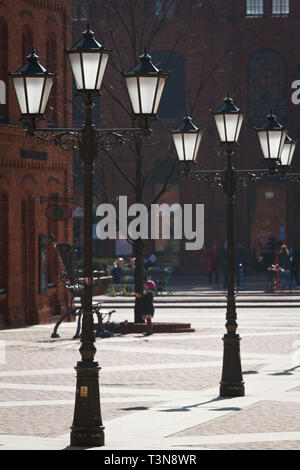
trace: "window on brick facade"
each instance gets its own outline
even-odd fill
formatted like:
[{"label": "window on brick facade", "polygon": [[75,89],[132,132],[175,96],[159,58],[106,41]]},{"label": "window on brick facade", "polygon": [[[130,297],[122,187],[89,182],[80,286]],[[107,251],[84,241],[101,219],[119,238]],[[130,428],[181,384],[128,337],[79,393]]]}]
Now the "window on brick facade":
[{"label": "window on brick facade", "polygon": [[175,5],[173,0],[167,0],[169,1],[164,0],[166,1],[156,1],[155,4],[155,16],[157,19],[170,18],[174,18],[175,14]]},{"label": "window on brick facade", "polygon": [[264,120],[271,110],[275,113],[280,121],[285,122],[287,111],[287,104],[288,100],[287,93],[288,88],[287,79],[287,70],[285,61],[281,54],[274,50],[270,49],[263,49],[257,51],[251,56],[248,67],[248,114],[252,120],[258,122]]},{"label": "window on brick facade", "polygon": [[161,119],[180,119],[186,112],[186,104],[185,89],[186,85],[185,70],[185,57],[183,54],[173,51],[159,51],[152,53],[153,63],[160,69],[171,72],[166,84],[158,111],[158,114]]},{"label": "window on brick facade", "polygon": [[290,4],[289,0],[273,0],[272,3],[272,14],[275,15],[288,15],[290,12]]},{"label": "window on brick facade", "polygon": [[23,63],[27,62],[26,61],[26,58],[30,53],[33,46],[33,34],[32,30],[29,25],[24,25],[22,29],[22,55]]},{"label": "window on brick facade", "polygon": [[247,0],[246,7],[246,13],[247,15],[252,16],[263,15],[264,13],[264,0]]},{"label": "window on brick facade", "polygon": [[72,6],[72,19],[76,21],[76,20],[83,21],[87,21],[88,15],[87,9],[82,0],[76,0],[78,1],[73,1]]},{"label": "window on brick facade", "polygon": [[7,122],[8,120],[7,92],[8,74],[8,29],[6,20],[0,17],[0,122]]}]

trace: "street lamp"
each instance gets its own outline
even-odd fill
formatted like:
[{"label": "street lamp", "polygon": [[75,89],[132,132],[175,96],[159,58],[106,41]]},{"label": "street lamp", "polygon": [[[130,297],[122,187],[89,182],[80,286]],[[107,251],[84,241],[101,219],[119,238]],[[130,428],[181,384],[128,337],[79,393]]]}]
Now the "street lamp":
[{"label": "street lamp", "polygon": [[287,132],[283,126],[278,122],[275,115],[271,112],[267,117],[267,121],[265,125],[261,128],[257,128],[256,130],[259,140],[264,158],[265,160],[273,166],[280,163],[281,154],[283,149]]},{"label": "street lamp", "polygon": [[40,64],[38,55],[36,55],[33,48],[32,51],[27,57],[26,63],[11,75],[15,91],[23,119],[30,117],[43,117],[50,93],[54,80],[55,74],[49,72]]},{"label": "street lamp", "polygon": [[85,104],[85,121],[82,128],[36,128],[37,119],[43,118],[54,76],[39,63],[34,51],[27,59],[26,64],[11,75],[14,85],[22,116],[27,128],[27,134],[31,136],[47,142],[53,142],[66,150],[77,150],[83,163],[84,183],[84,280],[83,313],[80,354],[82,359],[76,364],[77,378],[74,417],[71,429],[71,446],[104,446],[104,428],[101,417],[99,383],[99,364],[94,359],[96,351],[93,317],[92,293],[93,281],[92,256],[93,210],[93,174],[96,157],[99,149],[110,150],[121,144],[140,140],[151,135],[151,131],[148,126],[148,118],[156,114],[167,76],[158,70],[152,63],[148,54],[143,54],[141,67],[129,74],[135,83],[131,82],[128,75],[127,82],[132,97],[138,96],[138,108],[134,108],[141,119],[142,127],[122,129],[96,129],[92,121],[93,95],[99,95],[104,73],[111,51],[104,48],[97,40],[88,26],[81,39],[70,49],[66,51],[70,64],[77,89]]},{"label": "street lamp", "polygon": [[183,167],[184,176],[189,176],[198,181],[207,183],[212,186],[218,186],[225,192],[227,212],[226,216],[227,238],[227,266],[228,274],[226,320],[226,333],[223,337],[224,348],[223,353],[223,359],[222,376],[220,384],[220,396],[244,396],[245,393],[240,354],[240,337],[237,333],[237,319],[234,282],[235,276],[234,221],[234,201],[238,180],[244,186],[252,182],[256,182],[268,176],[277,175],[281,178],[290,178],[292,182],[300,183],[300,174],[286,173],[286,167],[290,166],[297,142],[286,136],[286,130],[277,122],[276,118],[272,113],[268,116],[266,125],[261,129],[256,129],[263,153],[264,158],[269,164],[269,169],[235,170],[232,159],[235,147],[238,145],[238,141],[244,116],[239,108],[235,106],[231,98],[227,95],[223,104],[213,115],[220,139],[220,144],[225,148],[226,164],[224,170],[194,170],[190,168],[190,162],[195,163],[200,143],[195,137],[187,158],[184,149],[185,130],[188,125],[194,128],[193,135],[200,132],[196,126],[191,124],[191,118],[185,118],[184,122],[176,131],[172,131],[175,146],[179,162]]},{"label": "street lamp", "polygon": [[127,87],[131,103],[133,114],[138,118],[148,119],[156,116],[164,88],[169,74],[160,70],[153,64],[151,55],[145,50],[143,54],[140,57],[140,62],[128,72],[123,74]]},{"label": "street lamp", "polygon": [[95,35],[88,25],[87,30],[82,33],[82,38],[70,49],[66,51],[70,64],[76,86],[79,93],[90,93],[94,94],[100,92],[101,85],[109,57],[112,51],[107,49],[95,39]]},{"label": "street lamp", "polygon": [[287,135],[286,136],[285,141],[283,147],[280,160],[281,160],[281,165],[285,167],[289,167],[291,166],[296,147],[297,143],[291,138]]},{"label": "street lamp", "polygon": [[173,138],[179,161],[186,163],[187,168],[190,162],[196,163],[197,156],[200,144],[202,139],[203,133],[202,131],[198,129],[192,121],[191,117],[187,114],[184,118],[182,124],[175,130],[171,131]]},{"label": "street lamp", "polygon": [[234,105],[232,98],[228,96],[224,99],[223,105],[215,112],[213,112],[214,117],[216,126],[218,131],[221,143],[230,146],[235,146],[238,142],[240,132],[244,117],[239,108]]}]

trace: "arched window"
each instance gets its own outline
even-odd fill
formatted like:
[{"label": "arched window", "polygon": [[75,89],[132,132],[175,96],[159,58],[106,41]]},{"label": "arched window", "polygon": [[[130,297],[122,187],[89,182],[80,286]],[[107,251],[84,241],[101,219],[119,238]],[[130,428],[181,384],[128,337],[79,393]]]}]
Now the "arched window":
[{"label": "arched window", "polygon": [[[57,72],[57,40],[55,34],[51,33],[48,37],[46,41],[46,63],[47,69],[51,72]],[[52,87],[47,107],[46,112],[49,127],[50,126],[56,126],[57,122],[57,99],[56,101],[57,93],[57,82],[55,79]]]},{"label": "arched window", "polygon": [[169,18],[174,18],[175,14],[175,5],[173,1],[171,0],[170,0],[162,2],[163,1],[156,1],[155,4],[155,17],[158,19]]},{"label": "arched window", "polygon": [[33,33],[31,27],[28,25],[24,25],[22,29],[22,54],[23,64],[26,60],[26,58],[30,53],[33,46]]},{"label": "arched window", "polygon": [[0,122],[8,122],[8,115],[7,96],[6,92],[8,80],[8,29],[6,20],[0,17]]},{"label": "arched window", "polygon": [[165,71],[170,71],[171,73],[166,83],[165,89],[162,97],[158,112],[159,117],[162,119],[180,119],[186,112],[185,81],[186,83],[185,62],[185,57],[183,54],[173,51],[159,51],[152,54],[154,64],[159,68]]},{"label": "arched window", "polygon": [[163,19],[164,15],[163,14],[163,10],[162,1],[156,1],[155,4],[155,17],[158,19]]},{"label": "arched window", "polygon": [[257,51],[251,56],[248,67],[248,113],[251,119],[257,121],[264,119],[271,110],[275,113],[280,121],[285,121],[287,112],[287,92],[288,88],[287,79],[286,64],[284,58],[277,51],[270,49],[263,49]]}]

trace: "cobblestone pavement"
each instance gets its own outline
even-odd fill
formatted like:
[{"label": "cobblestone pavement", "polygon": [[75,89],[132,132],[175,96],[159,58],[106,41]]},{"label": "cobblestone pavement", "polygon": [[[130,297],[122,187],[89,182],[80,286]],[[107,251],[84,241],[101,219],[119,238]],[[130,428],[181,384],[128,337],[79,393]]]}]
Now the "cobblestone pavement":
[{"label": "cobblestone pavement", "polygon": [[[242,337],[241,352],[246,396],[237,398],[218,398],[218,392],[222,365],[225,313],[223,309],[186,308],[156,309],[156,321],[179,322],[190,322],[195,329],[195,333],[157,334],[150,337],[134,334],[103,339],[98,337],[96,359],[101,364],[100,380],[102,416],[105,427],[106,447],[98,449],[166,449],[171,450],[194,449],[265,449],[300,450],[300,442],[300,314],[297,308],[252,309],[244,308],[238,311],[239,333]],[[75,374],[74,367],[79,359],[79,340],[71,340],[76,328],[75,323],[64,323],[59,330],[60,338],[50,339],[53,325],[44,325],[0,331],[0,449],[62,449],[68,447],[70,427],[72,423],[75,399]],[[115,320],[132,320],[132,310],[121,308],[114,315]]]}]

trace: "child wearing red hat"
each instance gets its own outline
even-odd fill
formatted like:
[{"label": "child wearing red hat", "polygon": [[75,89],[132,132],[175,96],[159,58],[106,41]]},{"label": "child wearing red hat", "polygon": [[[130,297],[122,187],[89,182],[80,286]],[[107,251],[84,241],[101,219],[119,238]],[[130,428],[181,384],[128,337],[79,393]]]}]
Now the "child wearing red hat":
[{"label": "child wearing red hat", "polygon": [[153,330],[152,319],[154,315],[154,309],[153,300],[156,286],[154,281],[150,280],[148,280],[145,284],[145,289],[143,294],[136,294],[135,293],[136,297],[142,298],[143,306],[143,319],[146,319],[147,324],[146,331],[145,335],[148,336],[153,334]]}]

